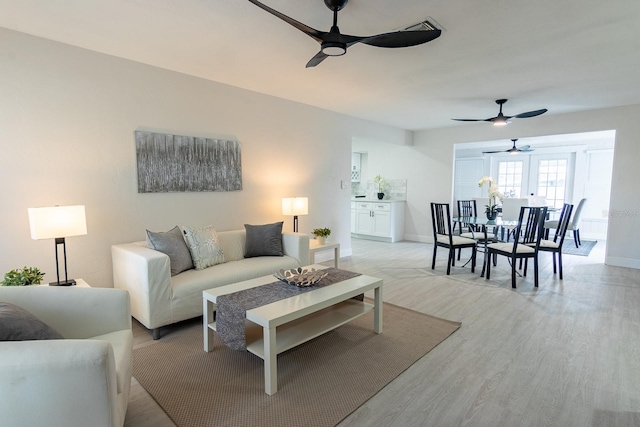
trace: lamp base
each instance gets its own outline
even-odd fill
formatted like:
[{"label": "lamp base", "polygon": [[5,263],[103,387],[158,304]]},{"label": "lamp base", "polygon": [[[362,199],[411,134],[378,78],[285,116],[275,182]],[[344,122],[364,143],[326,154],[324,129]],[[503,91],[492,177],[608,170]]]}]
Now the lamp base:
[{"label": "lamp base", "polygon": [[56,282],[51,282],[50,281],[49,286],[74,286],[76,285],[76,281],[73,279],[64,281]]}]

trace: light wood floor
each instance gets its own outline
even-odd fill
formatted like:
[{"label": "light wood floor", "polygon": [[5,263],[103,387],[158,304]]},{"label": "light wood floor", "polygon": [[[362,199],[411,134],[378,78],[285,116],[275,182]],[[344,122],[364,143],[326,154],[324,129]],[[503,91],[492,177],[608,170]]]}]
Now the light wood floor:
[{"label": "light wood floor", "polygon": [[[534,290],[532,266],[528,278],[519,278],[516,289],[511,288],[508,264],[503,257],[493,270],[490,282],[470,272],[469,267],[454,267],[450,276],[445,275],[446,252],[440,250],[435,271],[430,268],[432,245],[412,242],[384,243],[353,239],[353,256],[341,259],[341,268],[384,278],[384,301],[462,323],[462,328],[416,363],[340,424],[348,426],[640,426],[640,270],[604,266],[604,243],[600,241],[589,257],[565,255],[564,282],[551,272],[550,254],[542,254],[539,290]],[[134,379],[125,426],[174,426]],[[148,333],[137,324],[134,330],[135,346],[151,343]],[[181,324],[167,329],[166,334],[180,334]]]}]

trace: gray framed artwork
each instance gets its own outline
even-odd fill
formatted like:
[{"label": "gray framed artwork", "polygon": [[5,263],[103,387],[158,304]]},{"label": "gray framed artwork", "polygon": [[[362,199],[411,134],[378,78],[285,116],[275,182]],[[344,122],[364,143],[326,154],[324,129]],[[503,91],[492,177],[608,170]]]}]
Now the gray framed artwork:
[{"label": "gray framed artwork", "polygon": [[179,192],[234,191],[242,190],[241,157],[240,145],[238,141],[234,141],[167,134],[139,131],[135,131],[138,183],[138,193]]}]

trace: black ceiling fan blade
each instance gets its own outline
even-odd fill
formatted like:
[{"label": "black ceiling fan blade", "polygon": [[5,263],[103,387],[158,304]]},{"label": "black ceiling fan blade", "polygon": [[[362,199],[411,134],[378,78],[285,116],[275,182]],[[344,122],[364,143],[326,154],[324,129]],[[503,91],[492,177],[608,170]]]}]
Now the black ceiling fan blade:
[{"label": "black ceiling fan blade", "polygon": [[453,119],[451,120],[458,121],[474,122],[479,121],[488,121],[493,119]]},{"label": "black ceiling fan blade", "polygon": [[523,113],[513,116],[515,118],[528,118],[537,116],[543,114],[549,110],[546,109],[541,109],[539,110],[531,111]]},{"label": "black ceiling fan blade", "polygon": [[388,48],[399,48],[420,45],[438,38],[441,34],[441,30],[433,29],[435,30],[401,31],[391,32],[363,38],[359,42],[372,46]]},{"label": "black ceiling fan blade", "polygon": [[504,150],[499,150],[497,151],[484,151],[481,153],[486,154],[503,153],[506,151]]},{"label": "black ceiling fan blade", "polygon": [[533,151],[535,150],[531,149],[530,145],[526,145],[519,148],[518,147],[518,151],[523,152],[528,152]]},{"label": "black ceiling fan blade", "polygon": [[262,9],[268,12],[284,21],[321,43],[327,33],[317,30],[302,23],[279,12],[263,4],[256,0],[247,0]]},{"label": "black ceiling fan blade", "polygon": [[329,56],[325,54],[321,51],[320,51],[306,64],[305,68],[315,67],[328,57]]}]

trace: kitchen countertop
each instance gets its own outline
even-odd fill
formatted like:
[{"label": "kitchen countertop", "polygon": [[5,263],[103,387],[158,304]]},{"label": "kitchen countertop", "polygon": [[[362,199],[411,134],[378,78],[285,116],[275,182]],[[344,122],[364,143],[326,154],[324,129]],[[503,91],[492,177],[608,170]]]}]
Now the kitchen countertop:
[{"label": "kitchen countertop", "polygon": [[366,203],[373,202],[404,202],[407,200],[401,199],[386,199],[380,200],[376,198],[375,199],[369,198],[353,198],[352,196],[351,201],[354,202],[368,202]]}]

